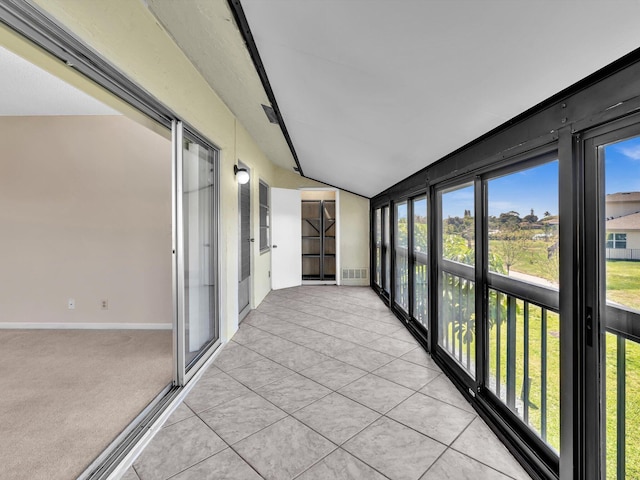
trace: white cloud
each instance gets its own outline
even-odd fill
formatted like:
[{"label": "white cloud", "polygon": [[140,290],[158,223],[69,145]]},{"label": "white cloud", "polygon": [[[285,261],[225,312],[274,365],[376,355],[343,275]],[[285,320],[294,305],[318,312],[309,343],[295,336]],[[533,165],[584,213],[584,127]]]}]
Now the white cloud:
[{"label": "white cloud", "polygon": [[620,147],[619,150],[622,154],[634,160],[640,160],[640,145],[633,145],[635,146],[625,147]]}]

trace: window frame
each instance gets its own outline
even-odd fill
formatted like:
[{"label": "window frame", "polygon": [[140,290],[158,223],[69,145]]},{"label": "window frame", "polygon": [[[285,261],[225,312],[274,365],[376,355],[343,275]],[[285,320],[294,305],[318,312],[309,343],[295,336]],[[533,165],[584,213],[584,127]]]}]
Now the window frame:
[{"label": "window frame", "polygon": [[[607,232],[606,245],[606,249],[627,249],[627,232]],[[625,246],[617,246],[622,243]],[[619,239],[618,237],[624,237],[623,239]],[[611,247],[609,245],[611,241]]]},{"label": "window frame", "polygon": [[[259,250],[260,254],[270,251],[271,247],[270,243],[271,239],[270,234],[270,187],[263,179],[259,179],[258,185],[259,193],[258,191],[259,229]],[[266,189],[265,195],[266,199],[266,204],[262,202],[262,188]],[[266,243],[263,243],[263,229],[266,233]],[[263,220],[262,208],[266,209],[266,213]]]}]

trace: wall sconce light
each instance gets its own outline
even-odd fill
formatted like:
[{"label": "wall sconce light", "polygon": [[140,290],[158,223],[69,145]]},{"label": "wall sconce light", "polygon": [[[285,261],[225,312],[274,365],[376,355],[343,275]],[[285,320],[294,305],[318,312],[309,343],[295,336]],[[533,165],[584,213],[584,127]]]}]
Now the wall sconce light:
[{"label": "wall sconce light", "polygon": [[245,184],[249,182],[250,176],[248,170],[245,168],[240,168],[236,165],[234,165],[234,173],[239,184]]}]

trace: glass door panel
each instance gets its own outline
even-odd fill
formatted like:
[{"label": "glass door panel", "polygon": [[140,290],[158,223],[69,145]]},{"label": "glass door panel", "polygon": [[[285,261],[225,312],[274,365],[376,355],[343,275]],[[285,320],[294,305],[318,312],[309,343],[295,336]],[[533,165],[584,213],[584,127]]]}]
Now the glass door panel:
[{"label": "glass door panel", "polygon": [[408,213],[407,208],[408,206],[407,201],[395,204],[394,247],[395,265],[394,301],[405,313],[409,310],[408,305],[409,275],[408,224]]},{"label": "glass door panel", "polygon": [[219,342],[219,326],[217,280],[217,184],[217,150],[200,143],[183,130],[182,123],[175,124],[176,148],[176,204],[177,266],[176,270],[178,325],[177,331],[178,361],[178,382],[183,385],[196,370],[195,365],[207,356]]},{"label": "glass door panel", "polygon": [[559,258],[558,175],[558,161],[551,162],[488,179],[485,184],[488,202],[487,223],[488,276],[486,281],[488,289],[487,321],[488,357],[486,388],[531,430],[557,453],[560,447],[560,376]]},{"label": "glass door panel", "polygon": [[375,250],[374,255],[374,283],[380,288],[382,284],[382,209],[376,208],[374,215],[374,246]]},{"label": "glass door panel", "polygon": [[382,210],[383,226],[383,245],[382,252],[384,269],[383,284],[383,291],[389,294],[390,290],[391,276],[391,261],[390,238],[390,228],[389,207],[385,206]]},{"label": "glass door panel", "polygon": [[474,185],[468,185],[452,188],[438,193],[441,223],[439,271],[440,299],[438,321],[438,345],[445,352],[471,377],[475,379],[475,317],[475,250]]},{"label": "glass door panel", "polygon": [[428,248],[427,213],[427,201],[426,196],[417,198],[412,200],[412,216],[413,256],[414,261],[413,272],[414,279],[413,286],[413,316],[423,327],[428,328]]},{"label": "glass door panel", "polygon": [[640,143],[640,136],[598,146],[600,204],[599,233],[600,279],[600,322],[602,343],[601,392],[602,437],[606,446],[603,453],[606,479],[640,478],[640,327],[640,232]]}]

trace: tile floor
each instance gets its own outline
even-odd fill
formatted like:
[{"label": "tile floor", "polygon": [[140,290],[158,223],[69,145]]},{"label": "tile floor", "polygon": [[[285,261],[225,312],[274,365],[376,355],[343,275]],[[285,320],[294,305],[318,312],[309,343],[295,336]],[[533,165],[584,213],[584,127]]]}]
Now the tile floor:
[{"label": "tile floor", "polygon": [[369,288],[318,286],[307,286],[272,292],[261,305],[246,318],[241,327],[180,406],[123,478],[130,480],[271,479],[275,480],[390,479],[394,480],[471,479],[526,479],[530,478],[428,356]]}]

